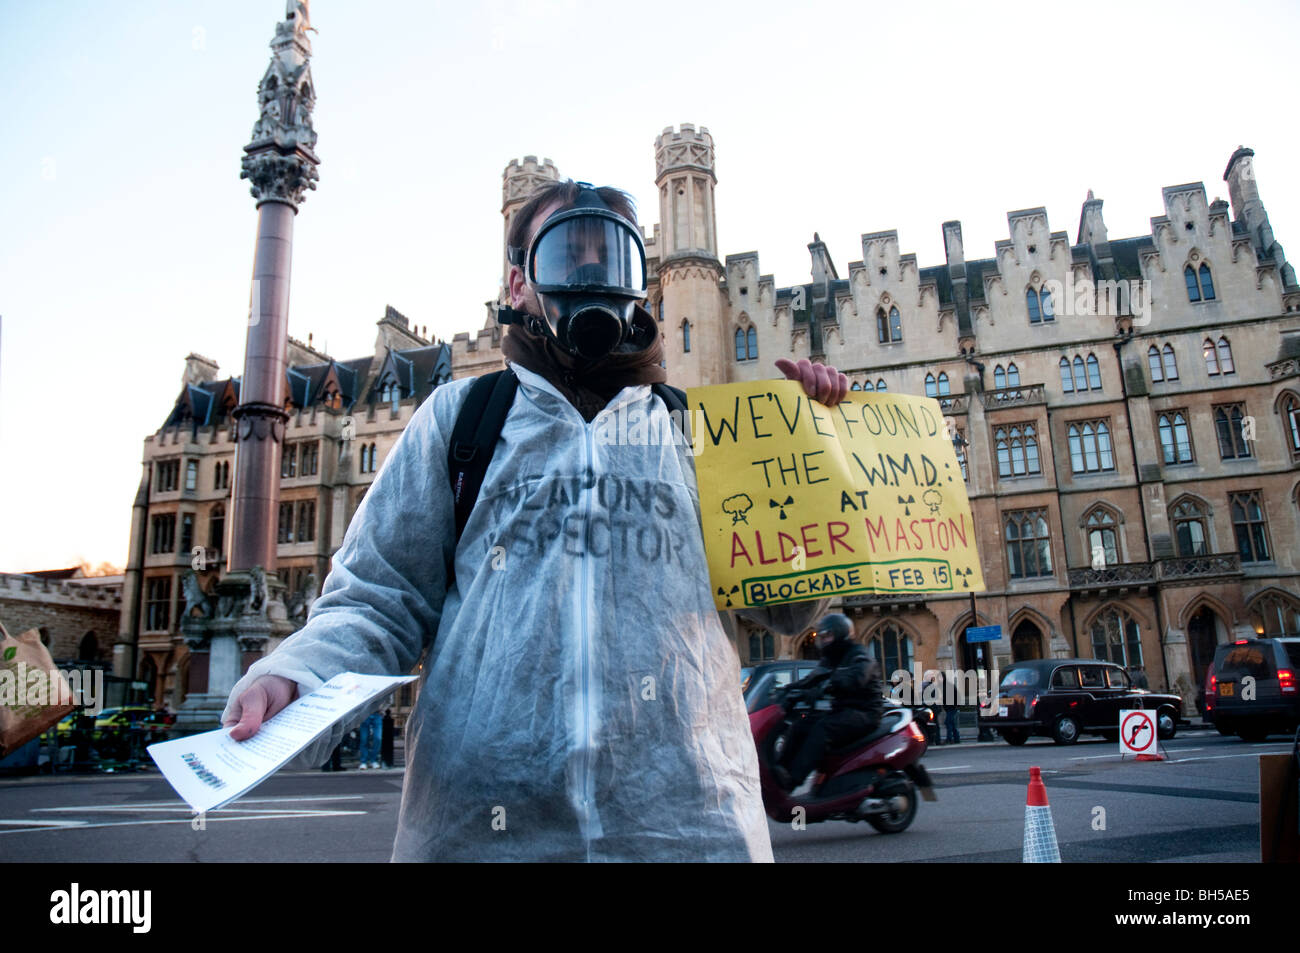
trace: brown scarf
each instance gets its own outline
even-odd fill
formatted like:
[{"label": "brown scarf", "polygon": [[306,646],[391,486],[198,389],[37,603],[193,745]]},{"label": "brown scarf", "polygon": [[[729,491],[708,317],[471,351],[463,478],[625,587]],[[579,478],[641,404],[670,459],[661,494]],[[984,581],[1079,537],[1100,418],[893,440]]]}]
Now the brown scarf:
[{"label": "brown scarf", "polygon": [[[551,338],[531,333],[524,325],[511,324],[502,340],[502,353],[506,359],[542,376],[573,404],[585,421],[590,422],[623,387],[666,382],[667,372],[660,364],[663,359],[663,342],[656,330],[652,345],[640,351],[612,353],[591,366],[559,349]],[[638,306],[634,313],[634,321],[654,323],[648,312]]]}]

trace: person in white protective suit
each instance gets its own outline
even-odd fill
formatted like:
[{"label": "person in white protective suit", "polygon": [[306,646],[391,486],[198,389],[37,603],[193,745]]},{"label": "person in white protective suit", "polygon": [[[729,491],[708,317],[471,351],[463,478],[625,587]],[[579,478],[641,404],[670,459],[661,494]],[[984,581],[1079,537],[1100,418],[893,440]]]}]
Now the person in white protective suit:
[{"label": "person in white protective suit", "polygon": [[[304,627],[255,664],[233,688],[222,721],[242,741],[285,705],[343,671],[401,676],[421,665],[420,692],[406,731],[406,771],[392,860],[771,861],[772,852],[761,799],[756,754],[741,693],[732,614],[714,608],[702,535],[693,455],[649,385],[665,379],[659,328],[638,302],[645,296],[644,251],[629,196],[617,190],[564,181],[546,187],[519,212],[509,235],[511,306],[502,350],[520,384],[458,544],[448,466],[448,440],[472,380],[439,385],[413,415],[353,518]],[[778,369],[826,405],[844,399],[848,381],[830,367],[779,360]],[[735,612],[785,635],[803,632],[826,610],[829,600]],[[296,759],[299,766],[318,766],[353,725],[340,724]],[[633,425],[621,431],[609,422],[620,413]]]}]

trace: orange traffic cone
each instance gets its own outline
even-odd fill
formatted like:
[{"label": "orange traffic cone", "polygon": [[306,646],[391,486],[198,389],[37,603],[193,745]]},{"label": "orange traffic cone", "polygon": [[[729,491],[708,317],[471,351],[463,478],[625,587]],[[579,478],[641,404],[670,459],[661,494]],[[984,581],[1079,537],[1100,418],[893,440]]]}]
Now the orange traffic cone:
[{"label": "orange traffic cone", "polygon": [[1031,767],[1026,806],[1023,857],[1023,863],[1060,863],[1061,859],[1045,787],[1042,781],[1040,767]]}]

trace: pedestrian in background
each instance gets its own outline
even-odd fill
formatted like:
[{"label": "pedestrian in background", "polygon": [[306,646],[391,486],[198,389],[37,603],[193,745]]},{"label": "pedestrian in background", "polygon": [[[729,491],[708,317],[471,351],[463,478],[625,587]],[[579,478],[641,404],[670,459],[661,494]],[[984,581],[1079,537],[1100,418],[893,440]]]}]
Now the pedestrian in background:
[{"label": "pedestrian in background", "polygon": [[391,768],[395,765],[394,746],[395,722],[391,713],[391,709],[385,709],[382,721],[381,762],[385,768]]},{"label": "pedestrian in background", "polygon": [[956,672],[950,671],[940,674],[941,683],[943,691],[943,704],[945,715],[946,743],[953,744],[961,743],[958,724],[958,704],[957,693],[958,683],[955,677]]},{"label": "pedestrian in background", "polygon": [[1143,689],[1149,689],[1149,683],[1142,665],[1134,666],[1130,670],[1130,677],[1133,687]]},{"label": "pedestrian in background", "polygon": [[364,721],[361,727],[359,747],[360,769],[378,769],[380,765],[378,761],[382,730],[382,716],[376,711],[370,714]]}]

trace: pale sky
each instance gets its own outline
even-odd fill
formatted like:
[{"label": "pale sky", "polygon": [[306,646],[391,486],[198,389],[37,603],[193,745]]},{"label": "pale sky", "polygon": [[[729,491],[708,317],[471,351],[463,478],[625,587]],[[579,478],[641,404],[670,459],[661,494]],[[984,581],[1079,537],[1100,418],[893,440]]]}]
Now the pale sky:
[{"label": "pale sky", "polygon": [[[708,126],[716,142],[718,235],[721,255],[755,250],[780,287],[809,280],[807,244],[818,230],[842,276],[861,255],[861,234],[894,228],[922,266],[942,263],[941,222],[961,219],[967,258],[990,257],[1011,210],[1045,205],[1051,227],[1074,236],[1087,189],[1103,199],[1111,238],[1147,234],[1164,186],[1203,180],[1209,199],[1228,196],[1222,170],[1239,142],[1255,148],[1258,183],[1278,239],[1300,260],[1300,191],[1294,57],[1300,7],[1292,2],[887,3],[748,0],[742,3],[497,0],[480,3],[315,1],[312,12],[320,184],[296,217],[289,332],[345,360],[372,353],[376,323],[389,303],[441,337],[478,329],[501,276],[501,171],[510,158],[551,157],[564,175],[631,190],[648,235],[658,218],[652,140],[668,125]],[[0,572],[125,561],[144,438],[161,426],[178,393],[187,352],[217,359],[222,375],[241,374],[256,214],[238,163],[257,116],[256,86],[267,65],[281,0],[45,3],[0,0],[0,447]]]}]

